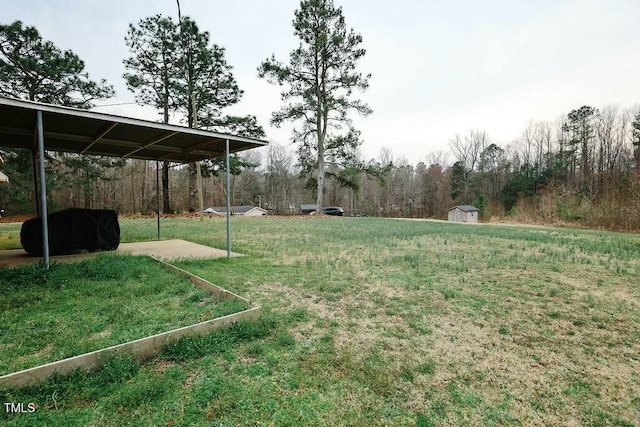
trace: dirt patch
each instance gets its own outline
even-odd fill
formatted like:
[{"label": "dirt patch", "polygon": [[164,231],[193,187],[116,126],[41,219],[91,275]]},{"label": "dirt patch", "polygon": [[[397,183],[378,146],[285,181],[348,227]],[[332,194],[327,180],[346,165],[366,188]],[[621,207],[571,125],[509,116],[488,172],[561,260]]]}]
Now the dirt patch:
[{"label": "dirt patch", "polygon": [[91,338],[92,340],[101,339],[107,337],[111,335],[113,331],[113,326],[110,326],[104,330],[103,331],[92,334]]},{"label": "dirt patch", "polygon": [[175,365],[175,363],[170,361],[164,360],[159,360],[153,370],[156,373],[163,373],[171,366]]}]

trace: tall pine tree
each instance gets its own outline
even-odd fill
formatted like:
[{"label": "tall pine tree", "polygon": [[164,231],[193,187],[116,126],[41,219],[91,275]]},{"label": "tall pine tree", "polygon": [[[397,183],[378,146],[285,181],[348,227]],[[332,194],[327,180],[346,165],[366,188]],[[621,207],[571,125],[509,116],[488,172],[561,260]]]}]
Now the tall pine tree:
[{"label": "tall pine tree", "polygon": [[[130,23],[125,41],[130,50],[131,56],[123,61],[127,71],[124,76],[128,89],[136,93],[136,101],[141,105],[150,105],[162,112],[163,123],[169,124],[169,113],[178,109],[175,89],[180,75],[178,66],[179,50],[180,46],[176,24],[169,18],[157,15],[140,20],[136,27]],[[163,213],[171,213],[169,186],[169,162],[164,160],[162,174],[163,202]]]},{"label": "tall pine tree", "polygon": [[104,79],[99,82],[92,81],[84,69],[84,62],[70,50],[62,51],[50,41],[44,41],[35,27],[24,27],[20,20],[8,25],[0,25],[0,94],[9,97],[86,109],[92,107],[92,101],[111,97],[114,93],[112,86],[108,85]]},{"label": "tall pine tree", "polygon": [[[211,43],[209,31],[200,31],[195,21],[188,17],[180,17],[180,40],[181,52],[178,62],[178,67],[181,73],[176,86],[177,108],[186,116],[188,126],[202,128],[220,132],[234,132],[243,136],[264,137],[264,132],[254,116],[237,117],[223,115],[223,109],[239,102],[243,94],[232,73],[232,66],[226,62],[224,47]],[[197,206],[197,192],[196,185],[197,171],[195,163],[190,163],[189,168],[189,210],[195,210]],[[208,164],[216,163],[222,170],[225,164],[220,161],[211,159]]]},{"label": "tall pine tree", "polygon": [[282,63],[273,56],[262,63],[258,70],[260,77],[267,79],[270,83],[289,87],[282,95],[284,104],[279,111],[273,113],[271,123],[278,126],[287,120],[298,124],[292,139],[299,144],[299,158],[304,171],[315,172],[315,183],[317,191],[317,208],[319,212],[324,204],[324,195],[326,164],[328,158],[341,159],[348,163],[354,160],[355,150],[360,143],[359,134],[354,128],[348,112],[355,111],[365,116],[371,113],[371,109],[364,103],[352,97],[354,89],[367,90],[370,76],[356,71],[357,64],[367,51],[361,47],[362,37],[351,29],[347,29],[342,9],[334,6],[333,0],[303,0],[293,19],[294,35],[300,39],[300,46],[290,53],[289,64]]},{"label": "tall pine tree", "polygon": [[[180,16],[177,25],[170,17],[156,16],[141,20],[137,26],[130,25],[126,40],[132,56],[124,61],[128,71],[125,75],[129,89],[136,92],[138,102],[144,105],[150,105],[162,111],[164,120],[168,122],[170,113],[175,112],[185,118],[187,126],[254,137],[264,137],[264,132],[254,116],[241,117],[224,115],[223,109],[239,102],[243,94],[233,75],[233,69],[226,61],[224,48],[212,42],[209,32],[201,31],[193,19]],[[197,206],[196,166],[193,162],[189,167],[189,210],[195,210]],[[163,185],[166,211],[169,205],[168,194],[168,164],[163,166]],[[224,163],[213,159],[205,162],[205,170],[218,172],[224,168]]]}]

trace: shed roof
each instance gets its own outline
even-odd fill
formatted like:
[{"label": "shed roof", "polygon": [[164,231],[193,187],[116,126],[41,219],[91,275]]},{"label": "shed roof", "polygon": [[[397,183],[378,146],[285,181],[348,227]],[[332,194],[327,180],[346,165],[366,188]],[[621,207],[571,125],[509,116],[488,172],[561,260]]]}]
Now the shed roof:
[{"label": "shed roof", "polygon": [[449,210],[459,209],[465,212],[479,211],[479,209],[471,205],[457,205],[447,210],[451,211]]},{"label": "shed roof", "polygon": [[10,98],[0,97],[0,146],[31,149],[37,147],[36,128],[36,112],[41,111],[43,115],[44,138],[45,150],[150,160],[166,160],[179,163],[187,163],[224,156],[226,140],[229,140],[230,153],[267,145],[266,141],[174,125],[165,124],[84,110]]}]

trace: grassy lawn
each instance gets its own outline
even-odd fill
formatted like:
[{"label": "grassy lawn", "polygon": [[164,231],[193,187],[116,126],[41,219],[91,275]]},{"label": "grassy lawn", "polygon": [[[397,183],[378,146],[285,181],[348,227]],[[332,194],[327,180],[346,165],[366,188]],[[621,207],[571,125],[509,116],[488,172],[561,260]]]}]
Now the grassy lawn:
[{"label": "grassy lawn", "polygon": [[193,285],[188,279],[168,271],[149,258],[100,253],[97,258],[76,263],[53,264],[48,271],[36,265],[0,269],[0,325],[0,376],[13,372],[122,343],[244,310],[246,305],[240,301],[219,298]]},{"label": "grassy lawn", "polygon": [[[262,320],[197,338],[184,339],[166,348],[160,357],[141,364],[122,356],[93,374],[79,373],[29,389],[0,392],[3,402],[34,402],[39,406],[34,414],[0,415],[10,425],[418,425],[639,425],[640,417],[640,235],[563,229],[454,224],[369,218],[233,218],[232,249],[249,257],[177,263],[183,268],[261,304],[266,309]],[[196,219],[167,219],[163,226],[163,237],[183,239],[224,248],[224,219],[212,218],[202,222]],[[121,220],[123,242],[155,237],[154,220]],[[0,235],[14,233],[0,225]]]},{"label": "grassy lawn", "polygon": [[22,223],[0,223],[0,250],[7,249],[16,249],[21,248],[20,239],[20,232]]}]

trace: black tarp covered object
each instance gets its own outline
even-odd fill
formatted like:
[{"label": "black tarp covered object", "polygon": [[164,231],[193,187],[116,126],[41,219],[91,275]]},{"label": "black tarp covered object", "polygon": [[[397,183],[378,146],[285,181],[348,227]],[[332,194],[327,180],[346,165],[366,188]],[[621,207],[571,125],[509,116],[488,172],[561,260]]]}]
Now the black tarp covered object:
[{"label": "black tarp covered object", "polygon": [[[120,229],[117,214],[114,210],[96,210],[72,208],[59,211],[48,215],[49,243],[50,255],[57,255],[88,252],[115,250],[120,244]],[[43,252],[42,233],[42,219],[38,217],[25,221],[22,226],[20,236],[22,246],[28,254],[35,256],[42,256]]]}]

